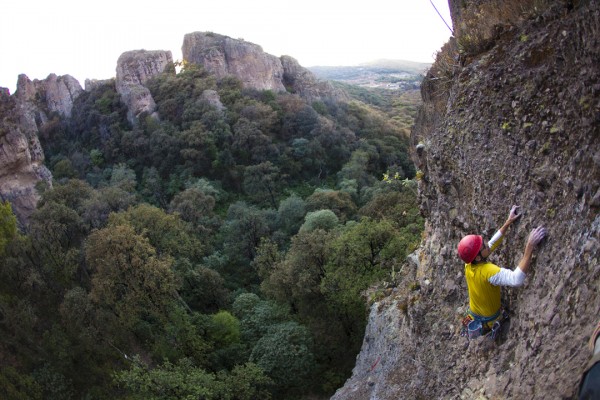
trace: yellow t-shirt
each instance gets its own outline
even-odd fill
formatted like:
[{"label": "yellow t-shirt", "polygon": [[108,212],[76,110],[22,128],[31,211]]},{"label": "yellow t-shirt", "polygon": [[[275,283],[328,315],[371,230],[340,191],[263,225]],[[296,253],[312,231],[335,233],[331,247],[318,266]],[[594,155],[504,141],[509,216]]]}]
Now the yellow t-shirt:
[{"label": "yellow t-shirt", "polygon": [[501,290],[499,286],[494,286],[489,282],[489,278],[501,271],[499,267],[489,262],[478,264],[465,264],[465,275],[468,287],[470,308],[473,313],[483,317],[488,317],[497,313],[501,306]]},{"label": "yellow t-shirt", "polygon": [[[495,286],[490,283],[489,279],[500,271],[501,268],[489,262],[478,264],[465,264],[465,275],[468,287],[470,307],[471,312],[483,317],[489,317],[494,315],[500,310],[501,304],[501,291],[499,286]],[[498,230],[488,243],[491,252],[495,251],[503,241],[503,237]]]}]

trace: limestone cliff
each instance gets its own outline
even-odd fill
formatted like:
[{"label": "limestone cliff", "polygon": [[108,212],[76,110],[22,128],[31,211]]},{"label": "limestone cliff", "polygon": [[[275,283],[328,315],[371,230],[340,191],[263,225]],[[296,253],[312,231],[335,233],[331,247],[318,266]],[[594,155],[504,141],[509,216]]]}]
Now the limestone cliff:
[{"label": "limestone cliff", "polygon": [[[116,85],[117,91],[128,108],[128,119],[132,124],[136,123],[138,117],[143,113],[150,115],[155,115],[156,105],[152,96],[145,84],[149,79],[165,71],[167,67],[173,63],[171,51],[156,51],[136,50],[126,52],[121,55],[117,61],[116,76]],[[90,82],[91,87],[94,82]]]},{"label": "limestone cliff", "polygon": [[[419,183],[421,210],[428,220],[421,247],[404,267],[392,294],[372,306],[363,346],[351,378],[332,399],[575,399],[579,376],[589,356],[587,341],[600,316],[600,97],[600,5],[596,2],[554,2],[546,11],[519,25],[501,30],[491,45],[477,54],[461,54],[452,39],[441,52],[421,87],[424,103],[412,133],[413,159],[423,175]],[[512,204],[520,205],[524,212],[522,218],[510,228],[503,245],[490,259],[498,265],[514,268],[520,259],[529,231],[540,223],[548,227],[549,235],[537,250],[525,287],[503,290],[503,299],[512,316],[498,341],[478,340],[469,342],[458,334],[468,300],[462,265],[456,254],[457,242],[466,234],[479,233],[489,238],[504,221]]]}]

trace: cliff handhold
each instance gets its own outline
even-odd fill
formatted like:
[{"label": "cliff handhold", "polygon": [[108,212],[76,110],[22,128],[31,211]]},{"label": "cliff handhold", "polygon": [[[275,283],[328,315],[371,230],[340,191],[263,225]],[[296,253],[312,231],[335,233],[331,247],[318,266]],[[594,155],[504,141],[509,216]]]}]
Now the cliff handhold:
[{"label": "cliff handhold", "polygon": [[280,60],[275,56],[265,53],[259,45],[210,32],[193,32],[185,35],[182,50],[184,61],[201,65],[219,79],[229,76],[234,76],[241,80],[245,87],[260,90],[286,91],[283,82],[283,67]]},{"label": "cliff handhold", "polygon": [[117,91],[121,96],[128,109],[128,119],[133,125],[142,113],[155,116],[156,104],[149,90],[144,86],[147,81],[153,77],[164,72],[169,65],[173,62],[171,52],[159,50],[155,51],[136,50],[126,52],[121,55],[117,61],[116,76],[116,87]]}]

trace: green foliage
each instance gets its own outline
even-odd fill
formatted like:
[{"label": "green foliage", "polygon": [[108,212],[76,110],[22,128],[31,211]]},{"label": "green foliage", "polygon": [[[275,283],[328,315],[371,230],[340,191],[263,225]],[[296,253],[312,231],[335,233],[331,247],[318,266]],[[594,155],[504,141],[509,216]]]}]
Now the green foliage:
[{"label": "green foliage", "polygon": [[175,265],[181,280],[181,286],[179,291],[186,304],[194,310],[203,313],[213,313],[225,307],[228,303],[229,291],[226,289],[224,280],[218,272],[206,267],[200,266],[182,268],[181,265],[188,263],[185,261],[180,261]]},{"label": "green foliage", "polygon": [[131,399],[158,400],[202,399],[211,400],[238,400],[269,399],[270,395],[265,389],[271,382],[256,365],[250,363],[236,367],[231,374],[223,373],[216,375],[197,367],[188,359],[182,359],[176,364],[166,361],[161,365],[152,369],[142,363],[139,358],[135,358],[129,370],[124,371],[115,375],[116,382],[129,393]]},{"label": "green foliage", "polygon": [[[198,66],[185,65],[178,75],[172,69],[148,82],[161,119],[143,118],[131,127],[113,80],[98,85],[76,98],[70,121],[54,113],[40,129],[40,139],[54,176],[53,188],[46,189],[23,234],[16,233],[16,221],[7,203],[0,204],[0,345],[5,366],[0,374],[0,398],[198,398],[231,399],[328,397],[349,375],[362,339],[365,321],[364,288],[389,278],[392,270],[418,243],[423,225],[412,184],[415,171],[408,156],[408,130],[416,113],[414,93],[368,94],[378,108],[362,103],[343,104],[327,100],[309,103],[295,94],[244,89],[240,81],[230,77],[219,80]],[[378,180],[387,171],[398,178],[389,183]],[[110,386],[113,375],[119,387]]]},{"label": "green foliage", "polygon": [[172,260],[167,257],[157,255],[149,240],[135,232],[134,228],[129,225],[114,225],[92,233],[88,238],[86,246],[86,261],[93,272],[90,295],[93,302],[103,309],[111,312],[116,318],[113,326],[132,327],[141,319],[148,314],[161,318],[166,316],[168,306],[173,300],[173,294],[175,290],[175,280],[171,268]]},{"label": "green foliage", "polygon": [[295,234],[303,222],[306,212],[306,203],[302,198],[294,194],[293,194],[279,203],[278,214],[279,228],[288,236]]},{"label": "green foliage", "polygon": [[40,387],[31,376],[19,373],[18,371],[11,367],[9,367],[0,369],[0,398],[7,400],[42,400],[42,391]]},{"label": "green foliage", "polygon": [[299,232],[311,232],[317,229],[328,231],[333,229],[339,224],[339,220],[335,213],[329,209],[325,209],[307,213],[306,215],[304,224],[301,226]]},{"label": "green foliage", "polygon": [[104,160],[102,152],[98,149],[92,149],[90,152],[90,159],[93,165],[97,167],[101,167],[104,162]]},{"label": "green foliage", "polygon": [[240,324],[239,320],[227,311],[222,310],[212,316],[213,323],[213,327],[210,333],[211,339],[221,347],[239,342],[240,338]]},{"label": "green foliage", "polygon": [[313,194],[306,199],[307,209],[311,211],[314,211],[326,209],[333,211],[342,223],[344,223],[355,215],[357,209],[356,205],[349,194],[341,191],[327,190],[316,190]]},{"label": "green foliage", "polygon": [[0,257],[4,252],[5,248],[10,241],[17,235],[17,223],[16,216],[13,214],[11,205],[8,201],[4,201],[6,202],[0,203]]},{"label": "green foliage", "polygon": [[281,388],[286,388],[286,392],[300,389],[308,383],[307,379],[311,376],[312,368],[314,368],[314,357],[312,351],[312,339],[307,329],[294,322],[286,322],[271,327],[268,333],[259,340],[253,349],[250,360],[255,363]]},{"label": "green foliage", "polygon": [[267,161],[247,168],[246,167],[244,175],[244,188],[246,193],[251,196],[260,204],[265,202],[275,209],[277,205],[276,203],[277,193],[281,184],[280,170],[269,161]]},{"label": "green foliage", "polygon": [[205,246],[201,243],[191,234],[191,230],[185,222],[180,219],[178,215],[172,214],[168,214],[163,210],[159,208],[145,204],[140,204],[127,210],[123,213],[111,215],[109,223],[113,225],[117,225],[123,223],[130,223],[137,233],[147,237],[151,245],[157,250],[159,254],[167,254],[177,258],[187,258],[191,260],[198,259],[204,250]]}]

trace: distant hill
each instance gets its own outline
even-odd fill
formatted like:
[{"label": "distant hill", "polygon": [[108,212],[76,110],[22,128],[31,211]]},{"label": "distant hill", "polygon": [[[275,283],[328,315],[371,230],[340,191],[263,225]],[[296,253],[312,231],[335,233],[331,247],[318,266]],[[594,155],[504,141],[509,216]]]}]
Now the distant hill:
[{"label": "distant hill", "polygon": [[383,59],[374,61],[357,66],[319,66],[309,67],[309,70],[315,74],[318,78],[326,80],[338,81],[349,84],[363,87],[393,89],[403,89],[403,90],[420,87],[420,83],[431,64],[400,60],[387,60]]}]

